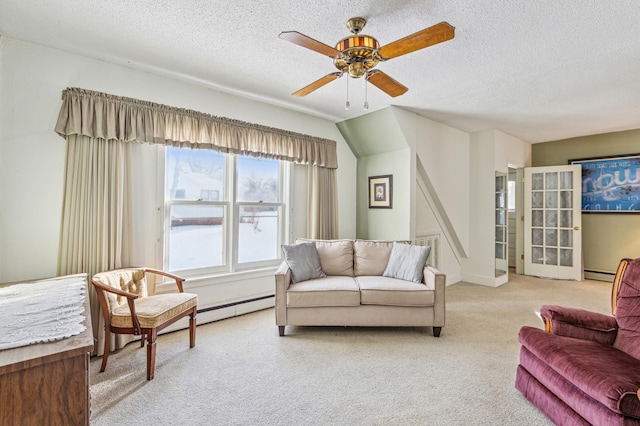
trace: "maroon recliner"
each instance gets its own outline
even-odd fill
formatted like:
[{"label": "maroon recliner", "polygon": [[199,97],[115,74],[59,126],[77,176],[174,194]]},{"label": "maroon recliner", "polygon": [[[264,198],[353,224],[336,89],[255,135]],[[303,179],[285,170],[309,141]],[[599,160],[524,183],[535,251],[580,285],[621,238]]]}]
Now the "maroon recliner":
[{"label": "maroon recliner", "polygon": [[556,425],[640,425],[640,259],[622,259],[614,279],[612,293],[612,316],[583,310],[552,305],[543,306],[540,313],[545,325],[545,330],[524,326],[519,333],[519,340],[522,345],[520,353],[520,364],[517,369],[515,387]]}]

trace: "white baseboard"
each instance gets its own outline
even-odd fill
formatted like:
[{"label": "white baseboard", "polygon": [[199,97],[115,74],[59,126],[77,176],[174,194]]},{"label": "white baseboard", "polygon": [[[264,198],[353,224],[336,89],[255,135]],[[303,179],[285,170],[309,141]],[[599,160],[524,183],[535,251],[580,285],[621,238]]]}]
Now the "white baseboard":
[{"label": "white baseboard", "polygon": [[[270,297],[265,299],[243,303],[218,309],[206,310],[198,313],[196,319],[197,325],[200,325],[217,321],[273,307],[275,304],[275,297]],[[173,324],[162,331],[162,333],[175,331],[185,329],[189,327],[188,317],[186,317]],[[274,315],[274,328],[275,326],[275,313]]]},{"label": "white baseboard", "polygon": [[485,276],[473,274],[467,274],[463,273],[461,277],[462,277],[462,281],[470,283],[482,285],[492,287],[498,287],[506,282],[502,282],[501,280],[497,280],[495,276]]}]

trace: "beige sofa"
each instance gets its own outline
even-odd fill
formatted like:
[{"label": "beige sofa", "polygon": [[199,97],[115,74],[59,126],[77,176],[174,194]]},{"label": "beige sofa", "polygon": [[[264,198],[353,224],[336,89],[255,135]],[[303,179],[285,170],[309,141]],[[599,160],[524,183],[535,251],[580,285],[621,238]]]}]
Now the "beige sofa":
[{"label": "beige sofa", "polygon": [[424,266],[422,270],[422,282],[414,282],[383,276],[393,248],[393,241],[351,240],[316,240],[315,244],[321,267],[326,277],[293,283],[291,267],[285,260],[275,273],[275,314],[280,336],[284,335],[286,325],[301,326],[396,326],[433,327],[433,335],[438,337],[445,322],[445,275],[433,267]]}]

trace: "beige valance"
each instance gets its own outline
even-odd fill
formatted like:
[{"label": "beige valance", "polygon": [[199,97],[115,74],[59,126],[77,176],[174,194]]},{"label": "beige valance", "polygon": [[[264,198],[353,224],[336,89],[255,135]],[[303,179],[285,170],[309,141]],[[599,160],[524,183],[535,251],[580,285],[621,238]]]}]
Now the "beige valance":
[{"label": "beige valance", "polygon": [[133,141],[184,147],[211,149],[222,152],[277,159],[329,168],[337,168],[336,141],[321,138],[184,109],[77,88],[68,88],[63,91],[62,98],[63,102],[55,129],[57,133],[64,137],[75,134],[104,139],[113,139],[128,142]]}]

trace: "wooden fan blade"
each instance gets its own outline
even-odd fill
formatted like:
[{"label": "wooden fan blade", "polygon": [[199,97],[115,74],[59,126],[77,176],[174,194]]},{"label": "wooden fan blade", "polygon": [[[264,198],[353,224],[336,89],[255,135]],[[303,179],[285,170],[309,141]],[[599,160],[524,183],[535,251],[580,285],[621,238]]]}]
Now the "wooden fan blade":
[{"label": "wooden fan blade", "polygon": [[375,86],[386,93],[392,97],[396,97],[401,95],[408,91],[408,88],[398,82],[383,72],[378,70],[371,70],[367,75],[367,80]]},{"label": "wooden fan blade", "polygon": [[340,77],[341,77],[342,73],[340,72],[334,72],[323,77],[319,79],[305,87],[292,94],[292,96],[301,97],[305,96],[310,93],[327,84]]},{"label": "wooden fan blade", "polygon": [[316,40],[309,37],[296,31],[288,31],[279,33],[279,38],[309,49],[330,57],[335,59],[341,57],[342,52],[336,49]]},{"label": "wooden fan blade", "polygon": [[380,48],[378,52],[379,56],[384,60],[390,59],[428,47],[454,38],[455,32],[455,28],[446,22],[442,22],[433,26],[393,42]]}]

